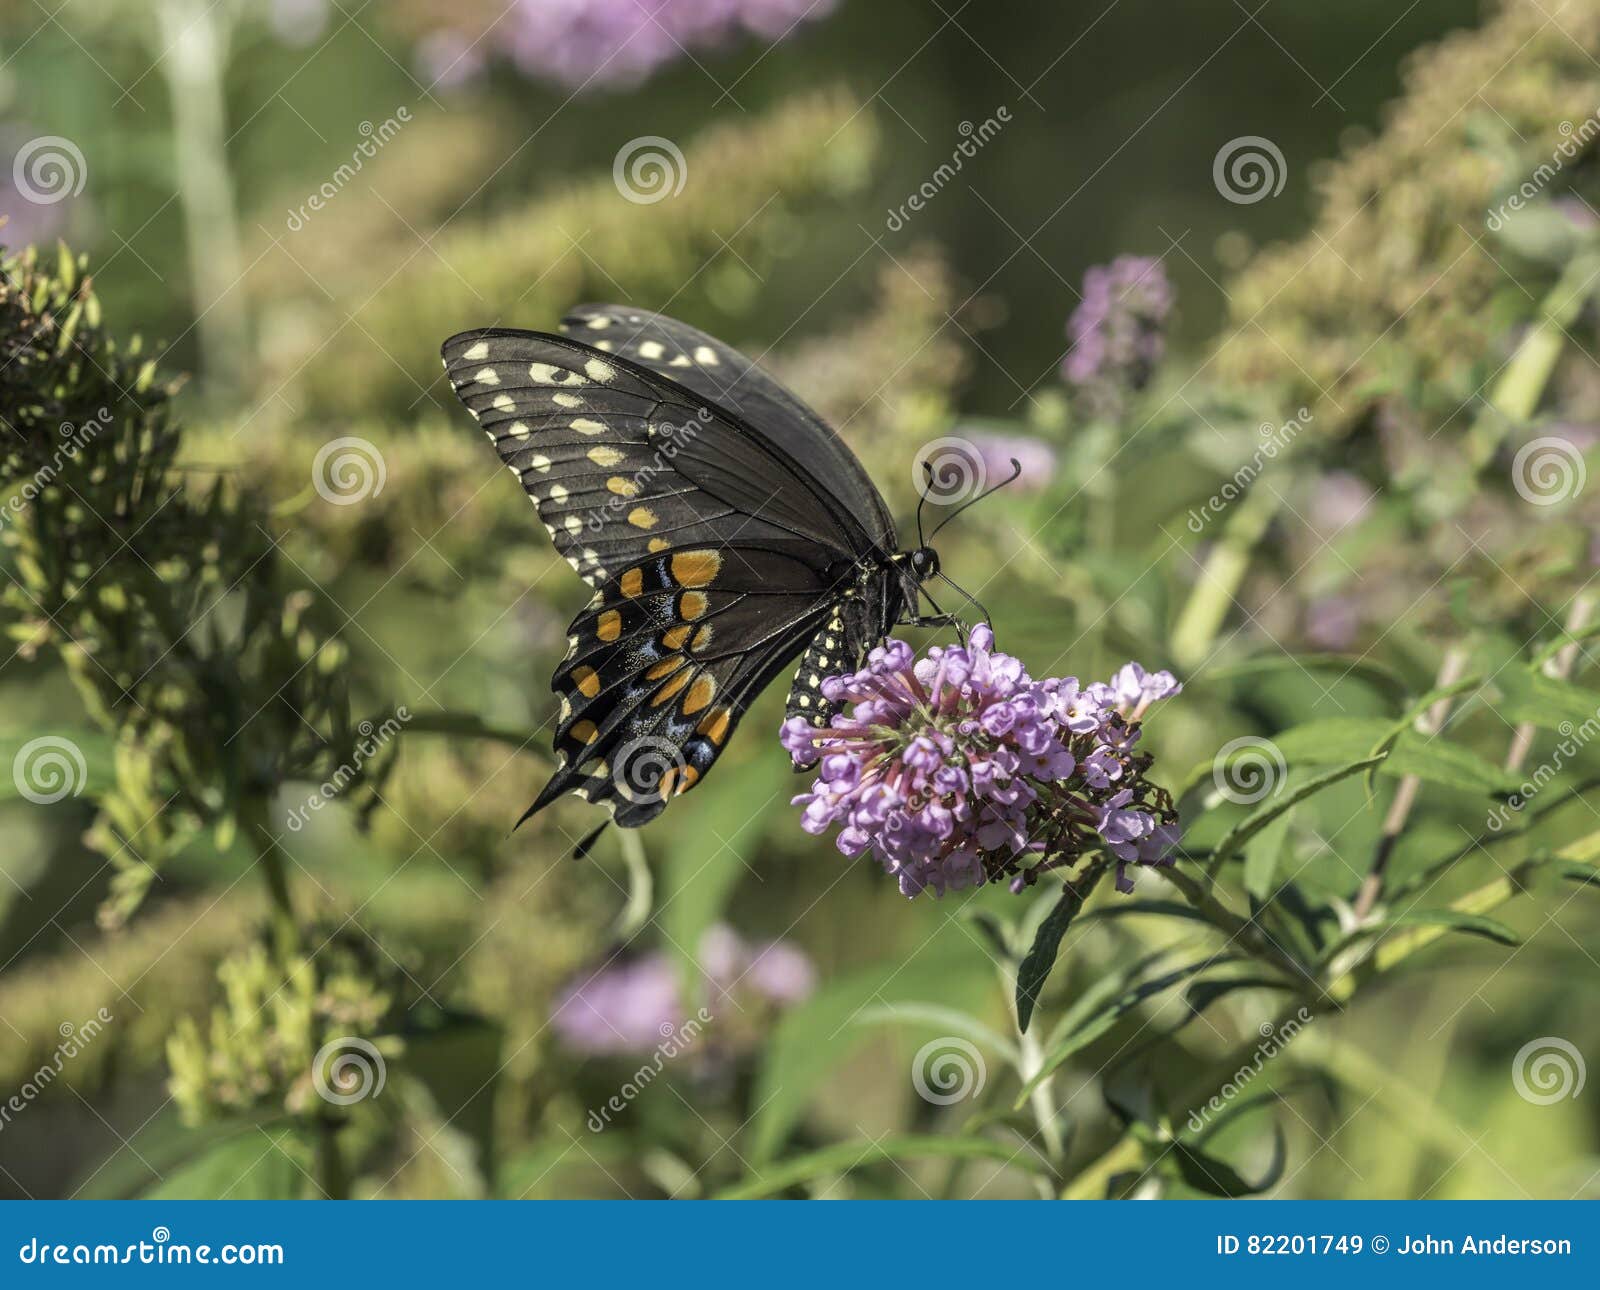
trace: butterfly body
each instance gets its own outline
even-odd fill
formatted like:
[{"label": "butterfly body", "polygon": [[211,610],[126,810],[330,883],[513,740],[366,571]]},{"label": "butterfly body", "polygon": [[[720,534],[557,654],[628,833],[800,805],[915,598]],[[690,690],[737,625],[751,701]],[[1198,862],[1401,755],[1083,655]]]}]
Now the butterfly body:
[{"label": "butterfly body", "polygon": [[568,791],[608,808],[622,827],[642,825],[707,774],[753,698],[798,656],[804,656],[789,695],[789,713],[825,724],[832,710],[820,694],[823,676],[857,669],[865,653],[916,608],[919,583],[938,568],[932,550],[899,551],[888,509],[853,454],[819,417],[742,355],[701,332],[660,316],[614,306],[588,306],[562,320],[567,336],[495,328],[463,333],[445,342],[443,356],[452,385],[536,507],[559,552],[596,593],[569,627],[568,650],[552,681],[561,706],[555,741],[557,770],[524,817]]}]

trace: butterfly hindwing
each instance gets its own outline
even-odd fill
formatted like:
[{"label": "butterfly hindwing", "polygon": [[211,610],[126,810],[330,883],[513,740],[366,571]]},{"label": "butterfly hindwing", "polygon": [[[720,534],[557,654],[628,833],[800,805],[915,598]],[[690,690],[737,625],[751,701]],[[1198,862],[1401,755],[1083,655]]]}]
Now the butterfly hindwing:
[{"label": "butterfly hindwing", "polygon": [[662,553],[611,578],[569,628],[569,649],[553,680],[562,708],[555,741],[559,770],[529,813],[567,790],[612,808],[619,823],[632,827],[654,817],[671,797],[691,789],[714,763],[750,701],[812,631],[828,603],[807,567],[784,556],[763,555],[756,570],[727,564],[716,550],[708,548]]}]

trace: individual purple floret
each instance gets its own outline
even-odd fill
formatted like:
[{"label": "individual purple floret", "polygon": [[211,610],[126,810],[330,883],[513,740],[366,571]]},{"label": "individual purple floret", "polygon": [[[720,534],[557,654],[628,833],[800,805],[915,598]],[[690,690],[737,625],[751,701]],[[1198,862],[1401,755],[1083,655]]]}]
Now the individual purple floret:
[{"label": "individual purple floret", "polygon": [[1130,662],[1108,682],[1082,687],[1075,677],[1033,680],[1016,658],[995,650],[992,629],[980,623],[961,647],[932,646],[920,660],[903,641],[890,640],[872,651],[863,670],[823,681],[824,698],[851,706],[823,729],[793,717],[782,726],[780,738],[797,765],[819,769],[810,791],[793,799],[804,807],[801,827],[816,835],[838,826],[836,845],[845,856],[873,855],[910,898],[927,889],[936,896],[1012,876],[1016,891],[1096,850],[1116,859],[1118,889],[1131,890],[1130,864],[1167,864],[1179,831],[1169,795],[1144,779],[1152,758],[1135,750],[1147,708],[1182,689],[1169,672],[1150,673]]},{"label": "individual purple floret", "polygon": [[1165,325],[1176,297],[1160,259],[1123,254],[1107,265],[1092,267],[1085,273],[1082,299],[1070,318],[1067,329],[1070,346],[1061,366],[1064,378],[1076,388],[1092,415],[1117,416],[1128,393],[1145,387],[1165,351]]}]

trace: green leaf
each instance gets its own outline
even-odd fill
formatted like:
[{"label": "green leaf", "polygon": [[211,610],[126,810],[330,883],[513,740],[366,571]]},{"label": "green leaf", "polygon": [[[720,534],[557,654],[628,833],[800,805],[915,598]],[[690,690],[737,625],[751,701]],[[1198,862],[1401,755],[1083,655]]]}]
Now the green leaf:
[{"label": "green leaf", "polygon": [[1025,1034],[1029,1025],[1041,991],[1053,969],[1060,943],[1072,921],[1081,910],[1086,898],[1105,871],[1103,865],[1088,871],[1075,883],[1068,883],[1047,917],[1042,922],[1027,953],[1018,968],[1016,983],[1015,1001],[1019,1030]]},{"label": "green leaf", "polygon": [[1288,835],[1293,813],[1292,809],[1281,814],[1246,843],[1244,850],[1243,880],[1247,893],[1259,902],[1266,902],[1272,894],[1280,861],[1287,848]]},{"label": "green leaf", "polygon": [[314,1183],[314,1151],[306,1135],[295,1128],[251,1128],[214,1146],[180,1168],[173,1171],[144,1196],[148,1199],[190,1199],[291,1200],[321,1195]]},{"label": "green leaf", "polygon": [[1309,722],[1275,734],[1270,738],[1288,763],[1301,765],[1341,765],[1371,756],[1392,732],[1393,722],[1385,718],[1339,717]]},{"label": "green leaf", "polygon": [[1513,667],[1494,679],[1503,696],[1496,709],[1509,721],[1528,723],[1569,736],[1576,732],[1584,733],[1585,741],[1600,732],[1600,693],[1539,672]]},{"label": "green leaf", "polygon": [[1240,956],[1215,953],[1160,976],[1140,982],[1105,1001],[1093,1012],[1081,1018],[1076,1025],[1047,1048],[1039,1069],[1017,1094],[1013,1105],[1019,1109],[1035,1089],[1071,1056],[1107,1032],[1143,1002],[1208,969],[1238,961]]},{"label": "green leaf", "polygon": [[1044,1173],[1049,1169],[1039,1158],[1014,1145],[984,1138],[925,1135],[899,1135],[876,1141],[865,1140],[841,1143],[773,1165],[718,1195],[717,1199],[752,1199],[771,1195],[810,1180],[840,1174],[876,1161],[923,1158],[992,1159]]},{"label": "green leaf", "polygon": [[1379,755],[1357,760],[1335,768],[1295,785],[1284,788],[1258,805],[1251,813],[1228,830],[1213,849],[1212,863],[1218,866],[1257,834],[1296,805],[1328,787],[1372,766],[1378,766],[1385,758]]},{"label": "green leaf", "polygon": [[936,1003],[921,1001],[909,1001],[900,1003],[876,1005],[866,1008],[854,1018],[855,1024],[915,1024],[966,1037],[1015,1064],[1020,1061],[1020,1051],[1015,1043],[968,1013]]},{"label": "green leaf", "polygon": [[1499,921],[1480,915],[1470,914],[1448,909],[1408,912],[1385,922],[1383,928],[1420,925],[1441,926],[1467,934],[1480,936],[1504,945],[1514,947],[1523,944],[1523,937],[1517,932]]},{"label": "green leaf", "polygon": [[1352,677],[1361,679],[1399,704],[1411,690],[1405,680],[1390,668],[1373,660],[1359,657],[1322,653],[1289,655],[1278,653],[1208,670],[1205,678],[1207,682],[1222,682],[1249,678],[1265,673],[1288,670],[1301,671],[1336,671],[1341,679]]},{"label": "green leaf", "polygon": [[1479,795],[1505,795],[1516,790],[1517,783],[1510,774],[1476,753],[1438,737],[1428,737],[1409,729],[1400,733],[1379,773],[1393,777],[1413,775],[1428,782]]},{"label": "green leaf", "polygon": [[1170,1144],[1170,1156],[1184,1181],[1194,1189],[1208,1195],[1224,1198],[1235,1198],[1259,1194],[1273,1187],[1282,1177],[1286,1162],[1286,1141],[1280,1125],[1274,1125],[1274,1143],[1273,1156],[1265,1176],[1254,1182],[1248,1181],[1228,1164],[1194,1146],[1180,1141]]},{"label": "green leaf", "polygon": [[767,1041],[752,1100],[759,1109],[751,1121],[747,1158],[759,1164],[774,1158],[804,1113],[819,1085],[870,1036],[856,1021],[869,1008],[921,1000],[931,979],[949,984],[941,988],[945,1005],[976,1010],[994,989],[994,970],[982,947],[952,913],[947,919],[948,934],[937,935],[913,956],[887,955],[885,961],[838,977],[822,986],[811,998],[786,1012]]}]

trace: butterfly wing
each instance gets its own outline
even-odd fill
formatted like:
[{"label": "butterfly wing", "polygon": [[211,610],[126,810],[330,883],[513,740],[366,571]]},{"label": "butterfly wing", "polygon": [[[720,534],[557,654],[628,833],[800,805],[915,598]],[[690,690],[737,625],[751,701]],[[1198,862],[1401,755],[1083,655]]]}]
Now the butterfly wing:
[{"label": "butterfly wing", "polygon": [[716,402],[628,360],[564,337],[491,328],[452,337],[442,349],[451,384],[531,498],[559,551],[598,593],[569,630],[569,652],[553,680],[563,708],[555,742],[560,767],[529,813],[569,790],[612,806],[619,824],[642,824],[706,772],[754,695],[803,647],[838,594],[838,570],[878,556],[878,548],[848,507],[776,442]]},{"label": "butterfly wing", "polygon": [[594,304],[576,307],[560,322],[563,332],[669,378],[709,400],[737,412],[750,427],[792,457],[811,466],[881,551],[888,553],[897,548],[894,524],[886,503],[852,451],[816,412],[742,353],[702,331],[662,315],[627,306]]}]

